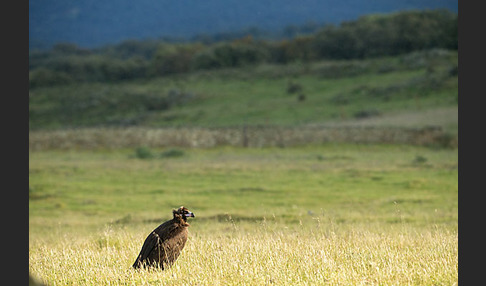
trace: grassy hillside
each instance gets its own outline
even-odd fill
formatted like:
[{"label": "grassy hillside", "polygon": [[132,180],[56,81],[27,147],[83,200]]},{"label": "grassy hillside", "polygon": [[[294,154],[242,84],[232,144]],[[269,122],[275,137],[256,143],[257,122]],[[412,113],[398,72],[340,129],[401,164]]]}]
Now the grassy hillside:
[{"label": "grassy hillside", "polygon": [[[400,56],[363,60],[341,61],[326,61],[311,63],[296,63],[285,65],[263,65],[233,69],[195,72],[142,81],[133,81],[114,84],[95,83],[50,87],[32,88],[29,93],[29,124],[31,130],[39,130],[80,127],[107,127],[133,126],[156,127],[189,126],[213,127],[217,126],[266,125],[294,126],[314,124],[362,124],[363,120],[375,120],[373,124],[392,122],[397,126],[410,126],[409,113],[424,118],[417,125],[437,125],[453,130],[457,130],[457,51],[433,50]],[[443,120],[438,120],[434,114],[443,112]]]}]

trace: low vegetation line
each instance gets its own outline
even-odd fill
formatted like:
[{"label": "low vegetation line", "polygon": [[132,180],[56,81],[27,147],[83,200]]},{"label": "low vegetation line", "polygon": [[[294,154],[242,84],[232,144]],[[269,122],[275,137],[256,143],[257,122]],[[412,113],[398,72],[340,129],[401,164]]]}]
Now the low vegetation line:
[{"label": "low vegetation line", "polygon": [[114,148],[129,148],[144,146],[156,148],[161,147],[206,148],[221,146],[261,147],[287,147],[312,144],[317,144],[334,142],[339,143],[365,143],[408,144],[420,146],[457,147],[457,137],[447,133],[440,127],[407,128],[387,127],[320,127],[316,126],[300,127],[250,126],[240,127],[212,128],[149,128],[141,127],[119,128],[91,128],[45,131],[29,131],[29,147],[30,151],[54,150]]}]

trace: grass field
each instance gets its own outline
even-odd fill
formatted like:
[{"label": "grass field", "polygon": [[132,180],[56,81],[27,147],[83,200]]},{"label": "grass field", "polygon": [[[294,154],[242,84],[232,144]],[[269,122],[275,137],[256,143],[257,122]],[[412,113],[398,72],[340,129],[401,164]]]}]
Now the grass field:
[{"label": "grass field", "polygon": [[[325,144],[287,148],[246,148],[223,147],[207,149],[180,149],[176,158],[168,149],[152,149],[152,159],[139,159],[134,149],[83,151],[32,151],[29,155],[29,269],[33,276],[51,285],[351,285],[453,285],[458,279],[458,149],[435,149],[402,145],[377,145]],[[134,271],[131,267],[147,234],[162,222],[170,218],[171,210],[183,204],[197,215],[191,222],[189,241],[179,260],[168,271]]]},{"label": "grass field", "polygon": [[[29,92],[29,270],[33,276],[49,285],[455,285],[458,280],[458,102],[457,51],[431,50],[391,57],[359,60],[249,66],[233,69],[200,71],[164,77],[113,83],[89,83],[32,88]],[[163,271],[134,271],[131,267],[147,235],[162,222],[171,218],[171,210],[183,205],[195,213],[186,247],[173,268]],[[455,144],[422,143],[425,130],[444,130],[438,138]],[[418,129],[406,136],[404,128]]]}]

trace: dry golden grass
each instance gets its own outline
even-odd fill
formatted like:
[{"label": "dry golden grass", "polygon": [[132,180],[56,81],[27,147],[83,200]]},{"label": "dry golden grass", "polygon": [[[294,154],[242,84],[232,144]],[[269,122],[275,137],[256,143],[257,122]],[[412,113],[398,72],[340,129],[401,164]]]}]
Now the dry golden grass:
[{"label": "dry golden grass", "polygon": [[173,267],[165,271],[153,270],[133,270],[131,266],[143,242],[143,234],[124,228],[116,229],[108,228],[92,237],[77,238],[70,234],[51,242],[33,240],[30,244],[29,260],[31,273],[50,285],[324,285],[453,285],[458,280],[458,233],[438,228],[420,231],[404,226],[373,227],[365,226],[341,227],[312,221],[299,227],[289,228],[280,224],[253,223],[233,224],[221,223],[222,231],[192,231],[185,249]]},{"label": "dry golden grass", "polygon": [[[458,279],[457,150],[387,145],[340,145],[256,149],[246,148],[185,149],[182,158],[133,159],[133,150],[57,152],[31,152],[29,160],[29,266],[31,274],[49,285],[454,285]],[[172,268],[164,271],[135,271],[131,267],[146,237],[157,225],[170,218],[170,210],[182,204],[190,208],[197,216],[191,220],[189,239],[180,257]]]},{"label": "dry golden grass", "polygon": [[[121,128],[91,128],[45,131],[29,131],[29,147],[30,151],[53,150],[100,149],[132,148],[140,146],[146,146],[154,148],[168,147],[197,148],[211,148],[220,146],[279,147],[286,147],[321,143],[326,142],[355,143],[376,143],[397,144],[457,146],[457,136],[446,133],[440,127],[434,128],[422,127],[424,128],[403,127],[371,126],[364,123],[358,127],[355,121],[349,123],[340,123],[336,125],[322,126],[321,125],[294,127],[257,126],[226,128],[150,128],[141,127]],[[389,122],[388,118],[382,121]]]}]

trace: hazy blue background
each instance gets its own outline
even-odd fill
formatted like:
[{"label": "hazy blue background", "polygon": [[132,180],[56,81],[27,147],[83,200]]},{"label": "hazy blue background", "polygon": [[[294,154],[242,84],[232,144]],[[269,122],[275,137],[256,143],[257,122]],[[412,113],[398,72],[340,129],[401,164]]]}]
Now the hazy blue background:
[{"label": "hazy blue background", "polygon": [[56,43],[63,42],[73,43],[82,47],[94,47],[106,44],[114,44],[127,39],[156,39],[167,37],[187,39],[202,34],[211,34],[241,30],[254,27],[268,31],[282,30],[289,25],[301,25],[312,22],[318,24],[339,24],[343,21],[355,19],[362,15],[373,13],[386,13],[403,10],[443,8],[454,12],[458,12],[458,0],[452,0],[298,0],[203,0],[118,0],[114,1],[86,0],[81,1],[53,0],[29,0],[29,48],[48,48]]}]

